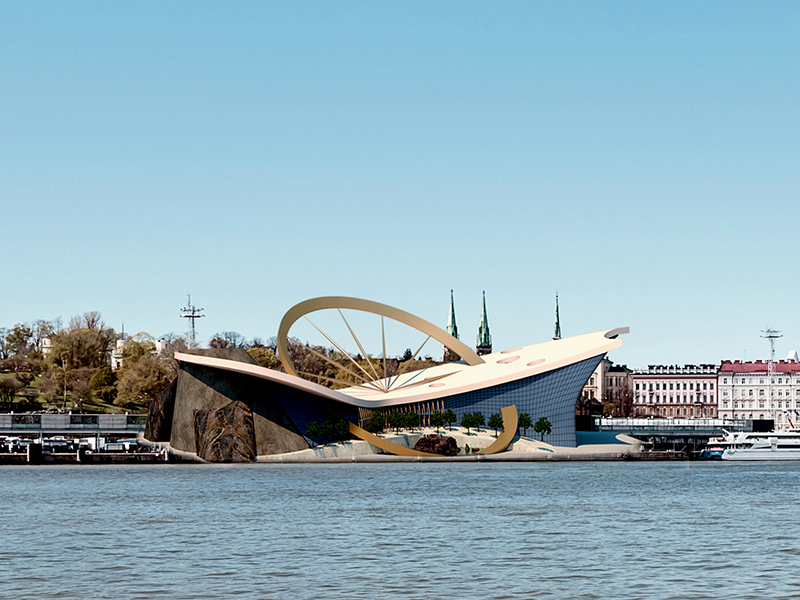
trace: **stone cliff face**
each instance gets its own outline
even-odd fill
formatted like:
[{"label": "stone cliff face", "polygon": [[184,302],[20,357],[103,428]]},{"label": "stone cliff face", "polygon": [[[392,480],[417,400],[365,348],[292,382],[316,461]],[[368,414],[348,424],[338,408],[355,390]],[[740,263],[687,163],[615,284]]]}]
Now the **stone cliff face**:
[{"label": "stone cliff face", "polygon": [[435,434],[432,434],[419,439],[415,445],[414,450],[431,453],[439,454],[445,456],[456,456],[458,453],[458,448],[455,438],[444,436],[441,437]]},{"label": "stone cliff face", "polygon": [[252,409],[241,401],[235,401],[221,408],[209,410],[196,410],[194,416],[194,422],[196,446],[196,452],[199,458],[211,462],[250,462],[256,459],[256,443]]}]

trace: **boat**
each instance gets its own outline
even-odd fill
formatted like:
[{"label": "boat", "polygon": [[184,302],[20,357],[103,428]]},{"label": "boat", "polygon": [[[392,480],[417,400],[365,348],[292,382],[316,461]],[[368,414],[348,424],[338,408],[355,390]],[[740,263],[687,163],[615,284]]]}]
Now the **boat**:
[{"label": "boat", "polygon": [[800,460],[800,430],[794,429],[785,431],[764,433],[744,432],[729,434],[726,440],[727,444],[722,453],[721,460],[742,461],[789,460]]}]

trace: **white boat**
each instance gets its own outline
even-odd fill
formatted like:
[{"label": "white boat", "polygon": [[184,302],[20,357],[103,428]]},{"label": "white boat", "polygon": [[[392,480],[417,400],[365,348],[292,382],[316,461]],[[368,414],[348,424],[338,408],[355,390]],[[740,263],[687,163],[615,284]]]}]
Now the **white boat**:
[{"label": "white boat", "polygon": [[787,431],[764,433],[747,433],[743,432],[730,434],[727,440],[728,443],[722,454],[722,460],[746,461],[785,460],[800,460],[800,430],[787,430]]}]

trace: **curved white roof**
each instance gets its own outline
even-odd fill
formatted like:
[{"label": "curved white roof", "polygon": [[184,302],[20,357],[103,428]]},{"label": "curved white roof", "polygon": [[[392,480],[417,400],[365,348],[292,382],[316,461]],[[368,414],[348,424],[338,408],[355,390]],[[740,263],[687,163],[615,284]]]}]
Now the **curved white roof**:
[{"label": "curved white roof", "polygon": [[472,366],[462,363],[448,363],[418,371],[402,374],[387,392],[356,387],[334,390],[298,377],[256,365],[230,360],[191,354],[175,353],[176,360],[253,376],[308,392],[318,396],[364,408],[377,408],[430,400],[473,391],[509,382],[557,369],[605,353],[622,346],[622,340],[617,337],[630,331],[627,327],[576,336],[503,351],[483,356],[485,363]]}]

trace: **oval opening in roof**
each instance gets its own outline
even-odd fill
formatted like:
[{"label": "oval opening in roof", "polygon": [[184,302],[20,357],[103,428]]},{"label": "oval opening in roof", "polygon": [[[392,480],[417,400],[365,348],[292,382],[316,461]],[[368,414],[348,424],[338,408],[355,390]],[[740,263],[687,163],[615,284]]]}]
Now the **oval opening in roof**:
[{"label": "oval opening in roof", "polygon": [[536,366],[545,362],[545,359],[542,359],[540,358],[527,363],[527,366],[531,367]]},{"label": "oval opening in roof", "polygon": [[517,354],[517,356],[512,356],[501,359],[497,361],[497,364],[508,364],[513,362],[519,359],[520,358]]}]

